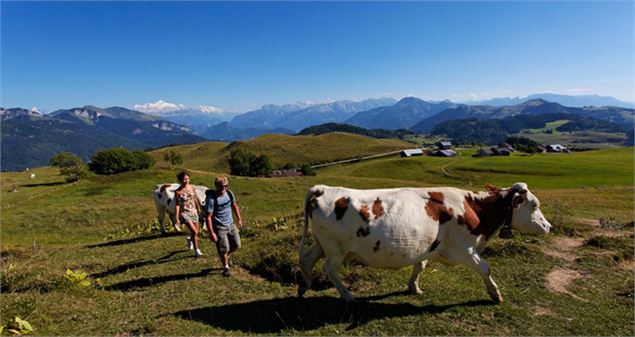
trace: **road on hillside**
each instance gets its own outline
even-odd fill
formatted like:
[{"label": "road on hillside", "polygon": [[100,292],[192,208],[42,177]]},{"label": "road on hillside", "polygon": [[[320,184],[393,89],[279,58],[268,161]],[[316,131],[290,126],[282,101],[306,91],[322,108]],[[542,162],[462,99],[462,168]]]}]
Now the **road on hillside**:
[{"label": "road on hillside", "polygon": [[359,161],[373,159],[399,154],[402,150],[396,150],[398,151],[394,151],[380,154],[367,156],[356,158],[344,160],[337,161],[323,164],[313,165],[310,167],[314,169],[316,168],[320,168],[335,165],[347,163],[357,162]]}]

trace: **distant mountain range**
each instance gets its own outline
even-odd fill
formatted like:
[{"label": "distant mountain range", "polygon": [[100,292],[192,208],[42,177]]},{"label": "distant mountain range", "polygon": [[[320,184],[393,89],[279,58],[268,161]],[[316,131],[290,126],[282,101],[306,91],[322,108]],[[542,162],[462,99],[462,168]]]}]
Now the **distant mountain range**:
[{"label": "distant mountain range", "polygon": [[540,93],[538,94],[533,94],[523,98],[519,97],[513,97],[497,98],[479,101],[468,101],[463,103],[470,105],[484,105],[497,106],[514,105],[522,103],[529,100],[540,99],[551,102],[558,103],[565,106],[573,107],[596,106],[613,106],[627,108],[635,108],[635,103],[631,102],[624,102],[610,96],[588,95],[567,95],[548,93]]},{"label": "distant mountain range", "polygon": [[[117,146],[133,149],[153,148],[176,144],[193,143],[209,140],[231,141],[251,138],[270,133],[290,134],[315,125],[320,127],[304,131],[318,133],[328,129],[341,130],[351,129],[359,133],[353,126],[373,130],[368,135],[387,135],[386,130],[405,129],[419,133],[428,133],[444,122],[469,118],[479,121],[498,119],[527,115],[532,116],[559,113],[585,117],[618,125],[620,130],[633,130],[635,110],[615,105],[597,107],[600,98],[608,103],[615,103],[616,99],[597,96],[576,96],[554,95],[553,99],[570,100],[573,106],[567,106],[540,98],[534,98],[515,104],[499,106],[494,104],[504,103],[500,99],[492,104],[470,105],[446,101],[427,101],[414,97],[407,97],[397,101],[391,98],[370,99],[358,102],[347,100],[321,104],[303,103],[280,105],[266,105],[258,109],[234,116],[229,122],[230,114],[211,111],[181,109],[177,111],[163,112],[158,116],[120,107],[102,108],[91,106],[56,111],[47,115],[24,109],[0,109],[1,122],[1,150],[2,170],[18,170],[27,167],[46,165],[50,157],[60,151],[71,151],[87,161],[96,149]],[[568,127],[580,129],[598,127],[599,123],[573,118],[578,122]],[[495,122],[478,126],[482,129],[497,126]],[[619,130],[613,127],[602,126],[605,130]],[[590,98],[597,98],[592,105],[588,102]],[[463,128],[472,124],[457,124]],[[454,124],[446,124],[446,130]],[[517,97],[508,102],[517,102]]]},{"label": "distant mountain range", "polygon": [[89,160],[93,152],[98,149],[118,146],[134,149],[161,147],[174,144],[194,143],[204,141],[204,138],[194,135],[189,128],[154,116],[120,107],[113,107],[105,109],[92,106],[86,106],[65,110],[59,110],[47,115],[24,109],[0,109],[0,117],[2,121],[0,137],[1,141],[1,169],[5,171],[47,165],[49,158],[61,151],[69,151],[76,154],[85,161]]},{"label": "distant mountain range", "polygon": [[200,135],[204,134],[208,128],[214,125],[231,120],[234,117],[240,113],[236,112],[228,112],[217,110],[211,111],[202,107],[197,108],[183,108],[179,110],[148,112],[148,114],[154,115],[166,120],[189,127],[195,134]]},{"label": "distant mountain range", "polygon": [[302,103],[283,105],[266,105],[259,109],[242,114],[233,118],[230,123],[232,127],[239,128],[263,128],[267,129],[278,128],[292,129],[296,132],[309,126],[332,122],[342,122],[349,118],[358,112],[375,108],[394,104],[396,100],[390,97],[386,98],[369,99],[361,101],[344,100],[328,103],[315,104],[307,103]]},{"label": "distant mountain range", "polygon": [[[379,98],[360,101],[344,100],[328,103],[317,103],[304,102],[292,104],[278,105],[271,104],[263,106],[259,109],[250,111],[236,116],[229,122],[222,122],[212,125],[206,124],[204,130],[196,128],[196,133],[208,139],[230,141],[247,139],[270,133],[292,134],[307,127],[332,122],[342,122],[358,112],[382,106],[395,104],[396,100],[392,98]],[[184,119],[180,121],[186,125],[194,125]]]},{"label": "distant mountain range", "polygon": [[430,132],[431,134],[451,138],[454,142],[459,143],[496,144],[504,141],[512,134],[518,133],[524,129],[540,129],[545,127],[547,123],[557,121],[565,121],[567,122],[555,128],[555,131],[565,132],[574,131],[592,131],[610,133],[628,133],[629,129],[621,125],[578,114],[560,113],[547,113],[543,114],[520,114],[503,118],[489,119],[478,119],[473,117],[469,118],[447,120],[436,125]]},{"label": "distant mountain range", "polygon": [[450,120],[470,118],[475,118],[479,120],[494,119],[499,119],[519,115],[537,115],[551,113],[563,113],[586,116],[614,123],[629,128],[633,128],[635,110],[631,109],[615,107],[567,107],[556,103],[550,102],[540,99],[533,99],[516,105],[495,107],[496,106],[478,105],[456,105],[427,118],[410,127],[411,130],[420,133],[427,133],[440,123]]},{"label": "distant mountain range", "polygon": [[[525,98],[498,98],[482,102],[457,103],[449,101],[427,101],[414,97],[407,97],[399,101],[389,97],[363,100],[358,102],[347,100],[319,104],[307,102],[279,105],[271,104],[262,106],[261,108],[236,115],[231,119],[231,114],[217,111],[211,112],[189,108],[160,114],[163,118],[190,127],[194,133],[212,140],[224,139],[228,141],[245,139],[268,133],[286,133],[295,132],[311,126],[329,123],[343,123],[370,129],[378,128],[389,129],[413,128],[419,132],[429,131],[433,126],[445,120],[462,117],[461,109],[468,110],[468,106],[477,105],[486,118],[502,118],[508,115],[504,106],[511,106],[538,99],[570,107],[587,107],[590,111],[591,107],[604,106],[628,107],[629,103],[622,102],[612,97],[592,95],[573,96],[546,93],[531,95]],[[498,115],[489,115],[487,109],[503,108]],[[566,112],[554,105],[557,110],[549,110],[548,106],[539,107],[549,112]],[[458,109],[438,116],[436,115],[449,109]],[[511,108],[512,112],[517,108]],[[223,123],[229,121],[228,125]]]},{"label": "distant mountain range", "polygon": [[272,104],[262,106],[260,109],[250,111],[234,117],[230,123],[232,127],[239,128],[250,128],[271,129],[277,127],[280,120],[285,116],[290,113],[304,109],[312,105],[311,103],[297,103],[293,104],[278,105]]},{"label": "distant mountain range", "polygon": [[436,103],[426,101],[413,97],[407,97],[390,106],[386,106],[360,112],[345,121],[345,123],[369,129],[383,128],[384,129],[406,129],[410,127],[423,119],[436,114],[451,107],[456,106],[456,104],[449,101],[444,101]]}]

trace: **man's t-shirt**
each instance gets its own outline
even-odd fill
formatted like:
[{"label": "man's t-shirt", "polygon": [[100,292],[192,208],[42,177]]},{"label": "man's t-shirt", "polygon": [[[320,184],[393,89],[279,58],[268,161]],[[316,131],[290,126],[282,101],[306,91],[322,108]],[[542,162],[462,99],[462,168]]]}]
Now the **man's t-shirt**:
[{"label": "man's t-shirt", "polygon": [[233,200],[235,204],[235,198],[233,193],[229,190],[225,191],[227,192],[214,198],[217,192],[216,191],[212,191],[208,194],[206,202],[206,210],[208,213],[213,213],[212,220],[213,224],[218,227],[229,227],[233,222],[231,205]]}]

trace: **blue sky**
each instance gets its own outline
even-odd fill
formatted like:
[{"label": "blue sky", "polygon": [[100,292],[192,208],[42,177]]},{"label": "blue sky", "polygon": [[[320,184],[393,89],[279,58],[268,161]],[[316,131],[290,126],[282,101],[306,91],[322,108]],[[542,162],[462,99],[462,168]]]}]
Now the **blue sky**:
[{"label": "blue sky", "polygon": [[411,95],[425,99],[477,100],[505,96],[523,96],[539,92],[610,95],[622,100],[634,101],[634,2],[409,2],[393,3],[371,2],[134,2],[13,2],[1,1],[1,107],[36,107],[45,111],[86,105],[130,107],[159,100],[187,106],[206,105],[223,109],[245,111],[270,103],[281,104],[307,100],[317,102],[387,96],[398,98]]}]

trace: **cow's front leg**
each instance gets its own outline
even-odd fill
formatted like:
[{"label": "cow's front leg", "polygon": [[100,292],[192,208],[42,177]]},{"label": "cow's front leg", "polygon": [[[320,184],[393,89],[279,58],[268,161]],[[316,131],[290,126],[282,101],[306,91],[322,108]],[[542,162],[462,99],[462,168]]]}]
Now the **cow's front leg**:
[{"label": "cow's front leg", "polygon": [[298,296],[302,297],[307,290],[311,287],[312,279],[312,271],[314,267],[318,260],[324,257],[324,251],[317,241],[309,247],[308,251],[306,251],[299,257],[299,261],[300,271],[304,279],[304,285],[299,282],[298,291]]},{"label": "cow's front leg", "polygon": [[163,234],[166,232],[165,229],[164,225],[165,219],[165,210],[163,209],[164,210],[159,210],[157,211],[158,215],[158,219],[160,227],[160,231],[162,235]]},{"label": "cow's front leg", "polygon": [[340,295],[347,303],[352,303],[353,299],[350,293],[344,286],[342,282],[339,274],[339,270],[342,265],[344,258],[343,254],[339,254],[335,255],[327,255],[324,266],[324,269],[330,281],[334,284]]},{"label": "cow's front leg", "polygon": [[476,271],[483,279],[485,283],[487,291],[493,301],[499,303],[503,303],[503,298],[496,284],[491,276],[490,268],[488,264],[476,253],[471,253],[466,259],[465,264],[469,267]]},{"label": "cow's front leg", "polygon": [[427,259],[415,264],[414,263],[412,273],[408,283],[409,291],[414,294],[422,294],[422,290],[419,288],[418,283],[418,279],[419,275],[421,272],[425,267],[427,263]]}]

